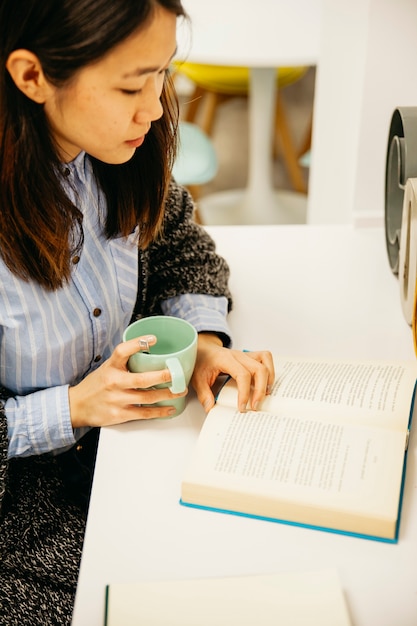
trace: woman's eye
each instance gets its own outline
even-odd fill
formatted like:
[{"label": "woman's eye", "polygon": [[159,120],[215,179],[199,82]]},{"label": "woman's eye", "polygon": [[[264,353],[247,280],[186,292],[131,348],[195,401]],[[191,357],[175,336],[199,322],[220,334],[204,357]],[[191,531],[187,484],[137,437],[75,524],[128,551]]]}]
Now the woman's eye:
[{"label": "woman's eye", "polygon": [[[142,93],[143,89],[143,86],[142,88],[134,90],[128,89],[120,89],[121,93],[126,94],[124,95],[134,96]],[[165,78],[170,72],[170,68],[168,67],[163,69],[158,72],[158,76],[165,79]]]},{"label": "woman's eye", "polygon": [[137,90],[133,90],[121,89],[121,92],[126,95],[136,95],[140,93],[141,93],[141,89]]}]

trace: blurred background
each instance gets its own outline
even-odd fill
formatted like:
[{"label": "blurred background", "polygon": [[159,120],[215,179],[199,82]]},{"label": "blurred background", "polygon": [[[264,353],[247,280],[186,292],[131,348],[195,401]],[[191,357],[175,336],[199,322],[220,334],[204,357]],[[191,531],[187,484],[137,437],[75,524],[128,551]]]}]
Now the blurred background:
[{"label": "blurred background", "polygon": [[[207,135],[217,160],[217,171],[192,189],[207,223],[284,223],[381,225],[384,219],[387,142],[392,115],[398,107],[417,107],[417,83],[415,79],[417,2],[413,0],[310,0],[260,0],[253,6],[221,0],[183,0],[191,19],[191,34],[180,30],[178,60],[187,64],[250,68],[252,78],[249,107],[247,97],[236,97],[220,102]],[[272,121],[272,71],[297,66],[309,68],[303,76],[275,90],[285,109],[288,130],[294,148],[291,159],[281,142],[273,149],[273,128],[266,128]],[[183,119],[189,119],[190,104],[203,98],[195,92],[196,82],[183,75],[177,81]],[[195,126],[205,130],[204,113],[200,108],[192,119]],[[300,163],[300,152],[310,128],[310,146]],[[192,167],[196,164],[193,150],[186,149]],[[289,164],[290,159],[298,165],[298,174]]]},{"label": "blurred background", "polygon": [[[230,189],[246,187],[247,181],[249,144],[248,139],[248,101],[246,97],[235,97],[221,104],[217,109],[211,137],[218,158],[218,170],[213,180],[201,186],[199,192],[201,196]],[[316,68],[312,66],[301,79],[285,87],[282,92],[289,129],[296,145],[301,146],[309,127],[313,112],[314,91]],[[273,176],[273,181],[276,188],[289,190],[293,189],[281,150],[272,160]],[[194,87],[188,79],[178,76],[175,81],[180,101],[181,113],[184,118],[192,96]],[[307,190],[308,189],[309,167],[301,167]],[[196,118],[196,123],[200,124],[204,115],[204,111],[201,107]]]}]

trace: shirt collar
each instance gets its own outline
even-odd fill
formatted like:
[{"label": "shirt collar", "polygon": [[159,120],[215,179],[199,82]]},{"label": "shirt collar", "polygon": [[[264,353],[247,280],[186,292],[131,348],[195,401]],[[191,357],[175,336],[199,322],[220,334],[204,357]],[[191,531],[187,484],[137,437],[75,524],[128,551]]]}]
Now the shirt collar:
[{"label": "shirt collar", "polygon": [[76,179],[83,183],[87,183],[89,176],[89,161],[86,153],[83,151],[81,151],[74,160],[65,164],[64,171],[66,167],[66,169],[70,171],[68,175],[72,175]]}]

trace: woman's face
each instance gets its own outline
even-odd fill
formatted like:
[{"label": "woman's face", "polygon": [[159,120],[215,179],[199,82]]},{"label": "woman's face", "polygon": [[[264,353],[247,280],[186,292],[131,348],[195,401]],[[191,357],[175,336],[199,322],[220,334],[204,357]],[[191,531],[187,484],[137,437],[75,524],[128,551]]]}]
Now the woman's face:
[{"label": "woman's face", "polygon": [[160,100],[164,77],[176,48],[176,15],[158,6],[149,24],[120,44],[99,61],[80,70],[68,84],[63,87],[50,86],[50,94],[44,103],[44,109],[57,144],[63,161],[68,163],[83,151],[106,163],[119,164],[128,161],[143,142],[152,122],[160,118],[163,112]]}]

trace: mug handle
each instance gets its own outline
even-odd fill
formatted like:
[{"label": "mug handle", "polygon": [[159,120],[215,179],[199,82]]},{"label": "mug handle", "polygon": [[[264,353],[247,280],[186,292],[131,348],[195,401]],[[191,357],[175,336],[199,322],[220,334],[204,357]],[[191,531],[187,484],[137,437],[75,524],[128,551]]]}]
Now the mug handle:
[{"label": "mug handle", "polygon": [[184,392],[186,388],[186,385],[184,373],[182,366],[179,360],[175,357],[171,357],[166,360],[166,365],[170,372],[171,373],[172,383],[170,388],[171,392],[175,394]]}]

